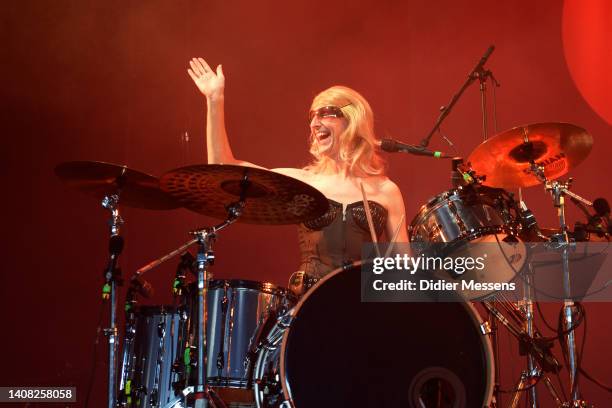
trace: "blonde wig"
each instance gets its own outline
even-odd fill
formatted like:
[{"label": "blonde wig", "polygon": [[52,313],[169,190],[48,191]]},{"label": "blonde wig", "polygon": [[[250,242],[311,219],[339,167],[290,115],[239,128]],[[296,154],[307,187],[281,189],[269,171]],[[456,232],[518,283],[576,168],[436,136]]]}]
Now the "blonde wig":
[{"label": "blonde wig", "polygon": [[316,141],[311,133],[310,152],[314,157],[314,161],[304,168],[315,173],[322,173],[333,166],[335,156],[341,161],[348,164],[349,173],[361,177],[382,175],[385,171],[385,163],[377,151],[375,143],[377,139],[374,133],[374,122],[373,113],[369,104],[362,95],[350,88],[343,86],[334,86],[319,93],[314,99],[311,106],[311,111],[325,106],[334,106],[341,107],[342,112],[348,123],[346,130],[334,140],[329,154],[319,154]]}]

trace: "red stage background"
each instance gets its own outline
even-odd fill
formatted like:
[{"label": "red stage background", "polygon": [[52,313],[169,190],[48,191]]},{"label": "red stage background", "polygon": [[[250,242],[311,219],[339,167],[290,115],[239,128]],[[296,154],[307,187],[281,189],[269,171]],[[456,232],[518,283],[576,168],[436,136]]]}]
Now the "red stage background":
[{"label": "red stage background", "polygon": [[[586,128],[594,137],[594,148],[587,160],[572,172],[575,192],[589,198],[612,197],[610,73],[612,69],[612,8],[607,1],[416,1],[218,1],[9,1],[3,5],[4,61],[2,65],[4,129],[3,259],[0,294],[3,304],[2,369],[0,385],[76,385],[82,403],[91,371],[103,273],[107,254],[107,214],[95,200],[67,189],[54,177],[53,166],[67,160],[97,160],[123,164],[156,175],[182,165],[205,162],[204,102],[186,72],[190,57],[204,56],[212,66],[222,62],[226,76],[227,125],[235,156],[268,167],[302,166],[307,163],[307,110],[314,94],[337,83],[356,88],[370,101],[375,113],[377,134],[417,144],[432,127],[441,105],[446,104],[490,44],[497,46],[487,65],[502,85],[497,90],[498,131],[524,124],[540,122],[569,122]],[[236,225],[222,233],[216,247],[215,277],[263,280],[284,285],[297,264],[295,228]],[[215,221],[184,210],[157,212],[125,208],[123,212],[126,247],[120,261],[125,276],[187,240],[189,230]],[[388,156],[391,176],[403,191],[409,221],[426,201],[449,187],[449,162],[401,155]],[[586,304],[589,321],[583,367],[593,375],[612,384],[611,303]],[[469,88],[442,127],[464,157],[482,141],[479,92],[476,85]],[[502,332],[502,386],[510,389],[524,366],[506,332]],[[554,226],[557,218],[542,187],[533,187],[523,191],[541,226]],[[148,275],[157,291],[153,304],[170,303],[170,289],[176,263],[172,261]],[[105,339],[101,337],[92,406],[103,406],[105,395]],[[582,377],[579,383],[585,398],[601,407],[610,406],[611,396]],[[558,305],[545,305],[548,320],[556,321]],[[582,215],[572,206],[568,210],[571,226]],[[449,150],[437,134],[431,147]],[[542,386],[543,406],[552,406]]]}]

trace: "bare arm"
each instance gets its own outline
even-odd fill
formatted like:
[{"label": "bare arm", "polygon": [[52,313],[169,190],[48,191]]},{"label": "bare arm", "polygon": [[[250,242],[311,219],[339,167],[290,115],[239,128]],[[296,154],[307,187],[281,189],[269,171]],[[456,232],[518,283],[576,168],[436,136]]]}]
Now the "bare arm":
[{"label": "bare arm", "polygon": [[212,70],[206,61],[202,58],[193,58],[190,62],[190,69],[188,69],[188,73],[200,91],[205,96],[207,105],[206,124],[206,134],[207,158],[209,164],[230,164],[243,165],[253,167],[261,167],[248,162],[236,159],[233,154],[227,134],[225,124],[224,101],[224,95],[225,79],[222,66],[218,65],[215,71]]}]

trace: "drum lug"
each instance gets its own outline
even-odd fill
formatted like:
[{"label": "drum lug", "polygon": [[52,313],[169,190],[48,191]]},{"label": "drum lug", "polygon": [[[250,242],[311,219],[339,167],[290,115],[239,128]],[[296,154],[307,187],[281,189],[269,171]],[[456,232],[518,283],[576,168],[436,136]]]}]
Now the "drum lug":
[{"label": "drum lug", "polygon": [[291,309],[291,310],[284,314],[280,316],[279,317],[277,321],[278,321],[278,325],[283,328],[287,328],[290,327],[295,317],[294,314],[295,314],[294,309]]},{"label": "drum lug", "polygon": [[492,330],[490,325],[488,321],[486,321],[482,323],[481,322],[480,327],[481,333],[484,335],[488,335],[492,333]]}]

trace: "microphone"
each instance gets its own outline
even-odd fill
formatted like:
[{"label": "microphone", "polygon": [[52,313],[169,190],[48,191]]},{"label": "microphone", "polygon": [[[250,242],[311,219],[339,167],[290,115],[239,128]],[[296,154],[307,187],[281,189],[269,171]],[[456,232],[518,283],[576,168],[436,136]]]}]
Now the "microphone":
[{"label": "microphone", "polygon": [[150,299],[154,294],[154,290],[152,286],[149,282],[144,280],[140,275],[136,274],[132,276],[130,281],[132,286],[136,291],[139,294],[145,298]]},{"label": "microphone", "polygon": [[608,202],[605,198],[598,198],[593,201],[593,206],[596,213],[600,218],[605,220],[607,227],[607,233],[612,235],[612,224],[610,220],[610,206]]},{"label": "microphone", "polygon": [[[612,233],[612,226],[610,220],[610,206],[606,199],[602,198],[598,198],[593,201],[592,205],[595,211],[595,214],[591,214],[587,209],[584,204],[574,198],[571,198],[572,202],[587,216],[587,223],[580,226],[584,233],[589,232],[596,232],[599,234]],[[607,228],[602,225],[602,220],[605,221]]]},{"label": "microphone", "polygon": [[425,156],[437,158],[451,158],[452,156],[445,155],[443,152],[430,150],[422,146],[418,146],[412,145],[397,141],[393,139],[382,139],[375,142],[380,148],[382,150],[386,152],[393,153],[397,152],[408,153],[415,155]]},{"label": "microphone", "polygon": [[609,218],[610,214],[610,206],[606,199],[602,198],[596,198],[593,202],[593,207],[595,210],[598,216],[606,218]]}]

